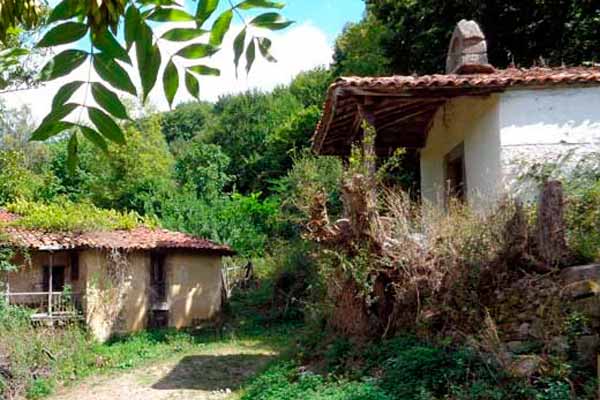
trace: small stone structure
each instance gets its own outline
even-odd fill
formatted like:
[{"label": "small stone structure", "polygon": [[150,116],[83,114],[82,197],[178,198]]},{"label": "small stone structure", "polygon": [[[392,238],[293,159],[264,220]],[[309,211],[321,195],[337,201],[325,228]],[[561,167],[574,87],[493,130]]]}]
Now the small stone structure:
[{"label": "small stone structure", "polygon": [[452,36],[446,62],[446,74],[453,74],[493,73],[496,70],[488,63],[487,48],[487,43],[485,37],[478,24],[474,21],[468,21],[463,19],[457,25]]}]

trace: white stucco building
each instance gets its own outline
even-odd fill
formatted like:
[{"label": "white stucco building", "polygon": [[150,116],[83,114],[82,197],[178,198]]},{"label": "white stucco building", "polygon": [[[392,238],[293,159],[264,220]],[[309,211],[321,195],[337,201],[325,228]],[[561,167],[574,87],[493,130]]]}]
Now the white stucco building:
[{"label": "white stucco building", "polygon": [[330,87],[324,113],[313,138],[313,149],[317,154],[347,156],[352,144],[362,136],[360,121],[368,120],[377,130],[376,153],[384,158],[399,147],[414,149],[420,153],[421,194],[424,199],[443,206],[449,196],[460,197],[476,207],[483,207],[509,191],[525,197],[532,193],[522,189],[523,176],[536,165],[556,163],[568,155],[573,166],[575,161],[600,150],[600,67],[510,69],[498,70],[487,64],[486,45],[481,31],[474,22],[461,21],[453,36],[447,62],[448,73],[443,75],[341,78]]},{"label": "white stucco building", "polygon": [[568,155],[571,163],[600,150],[600,87],[573,86],[567,87],[549,85],[533,88],[517,88],[483,97],[458,97],[450,100],[435,113],[425,146],[420,150],[421,176],[421,191],[423,198],[436,203],[443,202],[450,175],[448,170],[451,166],[453,154],[464,167],[464,175],[459,178],[463,183],[466,199],[476,205],[488,202],[507,192],[516,193],[527,184],[524,175],[536,165],[558,163]]}]

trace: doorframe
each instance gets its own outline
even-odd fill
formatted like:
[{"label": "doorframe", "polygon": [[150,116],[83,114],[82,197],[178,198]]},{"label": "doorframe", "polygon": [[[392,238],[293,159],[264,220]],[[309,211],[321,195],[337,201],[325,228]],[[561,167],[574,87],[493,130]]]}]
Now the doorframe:
[{"label": "doorframe", "polygon": [[465,203],[467,200],[467,181],[466,166],[464,146],[464,142],[462,142],[457,145],[449,152],[444,156],[443,170],[444,178],[444,188],[443,186],[444,193],[444,199],[445,207],[448,208],[449,202],[451,195],[449,192],[448,183],[449,176],[448,175],[448,168],[450,163],[454,162],[459,159],[461,160],[462,186],[462,199]]}]

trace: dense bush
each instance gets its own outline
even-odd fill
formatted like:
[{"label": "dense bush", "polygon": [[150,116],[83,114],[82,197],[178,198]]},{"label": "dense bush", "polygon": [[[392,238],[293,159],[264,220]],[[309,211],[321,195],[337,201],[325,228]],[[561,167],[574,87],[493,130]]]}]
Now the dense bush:
[{"label": "dense bush", "polygon": [[278,205],[274,199],[261,200],[257,194],[246,196],[237,193],[227,196],[223,195],[218,197],[206,198],[197,197],[195,192],[188,190],[184,190],[180,192],[165,194],[166,198],[155,198],[152,204],[147,204],[147,212],[157,215],[165,228],[182,231],[231,245],[240,255],[248,257],[262,256],[269,247],[271,236],[275,228]]},{"label": "dense bush", "polygon": [[3,150],[0,146],[0,204],[14,201],[18,199],[35,200],[45,200],[54,197],[58,190],[58,180],[51,173],[38,171],[28,164],[26,158],[26,154],[21,150]]},{"label": "dense bush", "polygon": [[354,382],[330,380],[319,375],[308,372],[300,373],[296,365],[290,362],[285,362],[274,365],[250,383],[241,398],[243,400],[277,400],[281,399],[294,400],[392,400],[386,393],[371,382]]}]

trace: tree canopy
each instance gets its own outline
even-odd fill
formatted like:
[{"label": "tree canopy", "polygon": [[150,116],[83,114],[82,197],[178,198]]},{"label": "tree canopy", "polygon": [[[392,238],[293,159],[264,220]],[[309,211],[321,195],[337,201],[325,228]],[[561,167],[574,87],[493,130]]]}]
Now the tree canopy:
[{"label": "tree canopy", "polygon": [[[221,0],[195,0],[195,12],[189,13],[184,6],[172,1],[152,0],[85,0],[63,0],[50,10],[48,18],[42,18],[43,10],[36,0],[2,2],[0,10],[0,39],[8,48],[0,54],[0,66],[19,64],[19,58],[30,53],[26,48],[13,46],[6,40],[14,29],[38,27],[44,30],[44,36],[35,44],[38,49],[60,48],[59,52],[40,70],[41,81],[49,81],[69,76],[82,65],[89,69],[87,80],[72,80],[57,91],[52,103],[52,110],[32,134],[30,139],[42,141],[70,130],[69,165],[73,168],[76,162],[78,136],[73,132],[80,131],[85,138],[100,148],[106,148],[106,141],[123,144],[126,138],[119,123],[130,119],[118,91],[146,100],[158,80],[162,80],[164,95],[171,106],[181,86],[193,97],[199,98],[200,76],[221,74],[219,69],[205,65],[207,59],[221,50],[226,33],[230,30],[235,15],[244,23],[233,44],[235,69],[245,55],[245,72],[250,71],[258,53],[268,61],[276,61],[270,53],[271,40],[258,34],[252,29],[282,30],[293,24],[276,11],[284,7],[283,3],[266,0],[244,0],[235,4],[230,1],[224,11],[219,8]],[[267,9],[247,21],[241,13],[256,10]],[[81,89],[86,92],[82,102],[74,102],[71,97]],[[165,52],[162,48],[165,41],[179,47],[175,52]],[[170,28],[158,38],[157,33],[161,25]],[[170,23],[191,23],[188,27],[173,27]],[[141,94],[133,81],[137,80],[141,81]],[[100,79],[92,79],[92,69]],[[129,55],[135,47],[135,60]],[[133,67],[134,74],[122,65]]]},{"label": "tree canopy", "polygon": [[526,0],[522,1],[506,0],[470,0],[448,1],[426,0],[421,1],[405,0],[366,0],[367,12],[363,21],[356,25],[350,25],[336,42],[336,73],[341,74],[376,75],[389,72],[381,69],[389,59],[390,73],[405,74],[444,73],[445,61],[451,35],[458,21],[462,19],[473,19],[479,22],[487,38],[489,60],[495,67],[504,68],[512,64],[522,67],[529,67],[533,65],[579,65],[584,62],[597,62],[600,58],[600,3],[591,1],[571,0]]}]

